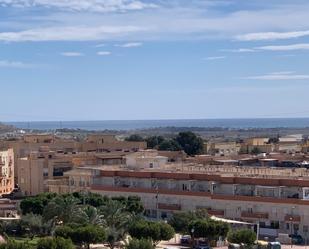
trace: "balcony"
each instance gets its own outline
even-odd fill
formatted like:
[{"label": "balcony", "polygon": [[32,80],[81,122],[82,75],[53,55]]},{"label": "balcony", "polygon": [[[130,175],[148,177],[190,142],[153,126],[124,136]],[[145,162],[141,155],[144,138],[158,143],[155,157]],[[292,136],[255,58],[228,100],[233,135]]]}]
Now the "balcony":
[{"label": "balcony", "polygon": [[208,215],[213,216],[224,216],[224,210],[210,209],[207,210]]},{"label": "balcony", "polygon": [[285,217],[285,221],[288,222],[300,222],[301,221],[301,217],[298,215],[286,215]]},{"label": "balcony", "polygon": [[260,212],[242,212],[241,215],[242,218],[258,219],[268,219],[269,216],[268,213]]},{"label": "balcony", "polygon": [[177,211],[181,210],[181,205],[179,204],[170,204],[162,203],[158,203],[158,209],[168,210]]}]

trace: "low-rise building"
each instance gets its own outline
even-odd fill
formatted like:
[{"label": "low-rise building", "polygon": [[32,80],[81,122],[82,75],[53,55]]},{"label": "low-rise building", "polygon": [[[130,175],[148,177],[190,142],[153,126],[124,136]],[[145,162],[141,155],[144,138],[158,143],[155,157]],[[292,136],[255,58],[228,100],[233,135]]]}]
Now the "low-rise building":
[{"label": "low-rise building", "polygon": [[[140,142],[122,141],[117,139],[115,135],[97,134],[90,135],[84,140],[78,141],[76,140],[59,138],[52,134],[25,134],[21,139],[11,140],[0,140],[0,148],[7,150],[8,148],[12,148],[14,153],[14,159],[15,163],[14,172],[15,180],[17,183],[19,168],[19,158],[24,158],[28,157],[32,153],[38,151],[43,147],[46,146],[52,151],[64,153],[92,152],[110,152],[108,153],[123,152],[127,153],[130,152],[134,152],[142,149],[146,149],[147,145],[146,142]],[[120,158],[116,158],[117,160]]]},{"label": "low-rise building", "polygon": [[206,145],[204,146],[204,150],[206,147],[206,153],[209,154],[217,156],[221,156],[238,155],[239,152],[241,147],[240,144],[239,144],[235,142],[210,142]]},{"label": "low-rise building", "polygon": [[261,228],[268,228],[263,230],[276,234],[280,232],[285,233],[297,233],[307,238],[309,225],[309,171],[305,169],[289,169],[252,167],[210,166],[206,168],[202,165],[190,165],[172,165],[168,168],[162,169],[155,169],[151,168],[139,170],[132,170],[122,167],[102,167],[94,166],[80,167],[65,173],[67,178],[65,182],[50,182],[50,191],[89,191],[109,196],[123,196],[138,195],[142,200],[146,210],[146,214],[153,218],[169,218],[174,212],[195,210],[201,208],[207,209],[209,214],[221,217],[255,223],[259,223]]}]

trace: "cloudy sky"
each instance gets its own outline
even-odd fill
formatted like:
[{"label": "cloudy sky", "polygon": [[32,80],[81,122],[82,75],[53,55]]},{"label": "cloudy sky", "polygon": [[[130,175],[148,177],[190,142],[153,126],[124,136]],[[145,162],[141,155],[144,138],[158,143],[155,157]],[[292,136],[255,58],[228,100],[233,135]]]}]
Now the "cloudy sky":
[{"label": "cloudy sky", "polygon": [[189,118],[309,117],[308,95],[309,91],[309,6],[308,0],[126,0],[0,0],[0,68],[1,102],[0,121],[53,120],[162,119]]}]

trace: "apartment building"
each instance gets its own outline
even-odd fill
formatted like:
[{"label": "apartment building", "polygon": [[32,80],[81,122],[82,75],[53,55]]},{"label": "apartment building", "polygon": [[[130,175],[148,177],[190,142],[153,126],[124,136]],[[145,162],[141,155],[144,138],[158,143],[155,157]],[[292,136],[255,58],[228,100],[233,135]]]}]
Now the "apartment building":
[{"label": "apartment building", "polygon": [[[6,149],[8,148],[12,148],[14,153],[14,157],[15,165],[14,169],[15,181],[18,182],[19,162],[24,162],[18,159],[28,157],[31,153],[39,151],[42,147],[47,146],[51,151],[67,153],[88,152],[132,152],[137,151],[141,149],[145,149],[147,146],[146,142],[137,142],[121,141],[117,139],[115,135],[98,134],[90,135],[84,140],[80,141],[76,141],[71,139],[65,139],[57,137],[52,134],[25,134],[21,139],[11,140],[4,140],[0,141],[0,148]],[[119,160],[119,158],[115,158],[115,161]]]},{"label": "apartment building", "polygon": [[49,181],[49,191],[61,193],[79,191],[89,191],[109,196],[125,196],[136,195],[140,196],[143,202],[148,216],[154,218],[169,218],[174,212],[194,210],[201,208],[207,209],[210,215],[260,224],[262,236],[276,236],[279,232],[290,234],[297,233],[308,239],[309,225],[309,172],[305,169],[289,169],[255,168],[223,166],[216,165],[205,168],[205,166],[188,164],[189,165],[173,165],[169,168],[159,169],[148,168],[131,170],[125,167],[100,167],[96,166],[78,167],[72,171],[65,172],[62,181]]},{"label": "apartment building", "polygon": [[8,194],[12,192],[14,188],[14,154],[13,149],[6,149],[8,150],[4,150],[0,151],[0,196],[4,194]]},{"label": "apartment building", "polygon": [[38,151],[30,153],[27,157],[18,158],[17,182],[22,195],[29,196],[35,195],[49,191],[47,182],[50,180],[60,180],[64,177],[64,173],[77,167],[92,165],[125,165],[126,157],[130,152],[122,152],[120,151],[96,153],[98,152],[73,152],[53,151],[47,146],[41,146]]}]

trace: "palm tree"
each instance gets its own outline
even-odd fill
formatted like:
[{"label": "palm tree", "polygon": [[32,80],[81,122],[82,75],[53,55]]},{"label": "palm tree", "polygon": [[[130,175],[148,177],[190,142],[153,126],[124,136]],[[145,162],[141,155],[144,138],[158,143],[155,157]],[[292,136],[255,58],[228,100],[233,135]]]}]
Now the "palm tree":
[{"label": "palm tree", "polygon": [[110,248],[113,249],[114,248],[116,243],[122,240],[124,240],[129,227],[133,219],[133,215],[130,213],[126,211],[126,208],[124,204],[119,201],[111,200],[110,201],[105,204],[107,205],[100,207],[100,212],[103,216],[104,217],[103,221],[103,225],[107,228],[107,241],[109,245]]},{"label": "palm tree", "polygon": [[85,213],[87,219],[86,223],[88,224],[97,225],[102,225],[103,227],[104,221],[104,216],[101,214],[99,214],[98,209],[92,206],[88,206],[90,205],[86,206],[85,206],[82,211]]},{"label": "palm tree", "polygon": [[78,223],[83,223],[87,218],[86,214],[83,212],[82,208],[79,204],[80,201],[78,199],[71,196],[63,197],[58,196],[48,203],[48,205],[44,208],[43,215],[45,221],[54,220],[56,224]]}]

